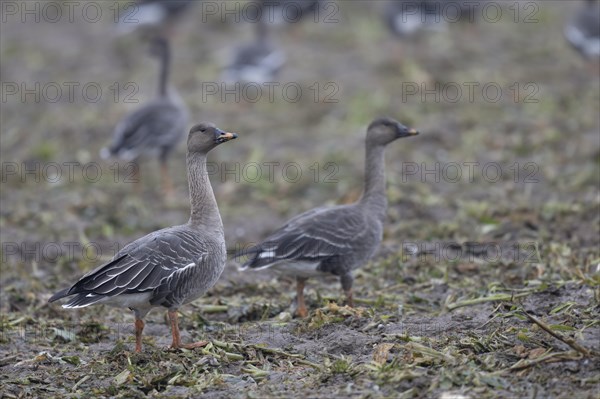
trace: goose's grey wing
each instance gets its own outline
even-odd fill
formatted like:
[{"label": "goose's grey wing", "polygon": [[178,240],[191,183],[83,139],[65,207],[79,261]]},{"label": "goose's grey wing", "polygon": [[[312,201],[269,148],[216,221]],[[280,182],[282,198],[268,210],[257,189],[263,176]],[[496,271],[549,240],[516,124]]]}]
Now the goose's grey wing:
[{"label": "goose's grey wing", "polygon": [[110,154],[118,156],[129,161],[134,160],[143,153],[166,147],[174,146],[185,133],[186,116],[185,111],[170,101],[160,100],[148,104],[125,117],[116,127],[113,136],[113,141],[109,148]]},{"label": "goose's grey wing", "polygon": [[261,84],[273,80],[284,65],[286,60],[285,54],[281,51],[265,43],[257,42],[241,47],[237,49],[232,60],[223,71],[222,78],[224,82],[249,82]]},{"label": "goose's grey wing", "polygon": [[121,13],[118,23],[118,28],[121,33],[127,33],[133,31],[135,28],[148,25],[158,25],[162,24],[169,18],[175,17],[181,14],[192,4],[194,0],[142,0],[135,4],[128,4]]},{"label": "goose's grey wing", "polygon": [[141,3],[160,3],[161,5],[169,15],[176,15],[184,12],[187,8],[193,4],[195,0],[146,0]]},{"label": "goose's grey wing", "polygon": [[572,21],[565,26],[564,34],[569,43],[586,57],[592,59],[600,57],[600,8],[597,4],[592,7],[587,7],[579,12]]},{"label": "goose's grey wing", "polygon": [[83,307],[101,301],[105,298],[126,294],[152,293],[163,284],[172,285],[173,276],[184,276],[191,270],[192,266],[202,265],[201,260],[206,257],[212,249],[195,234],[191,230],[175,227],[158,231],[141,238],[126,246],[108,263],[86,274],[68,290],[62,290],[50,298],[50,302],[54,301],[63,297],[75,295],[64,307]]},{"label": "goose's grey wing", "polygon": [[346,255],[352,252],[355,241],[360,241],[364,235],[367,223],[363,214],[352,210],[350,207],[339,207],[314,209],[291,220],[283,227],[275,232],[260,244],[245,253],[251,254],[251,258],[244,264],[242,268],[259,268],[266,267],[282,261],[296,261],[308,264],[319,263],[331,258]]}]

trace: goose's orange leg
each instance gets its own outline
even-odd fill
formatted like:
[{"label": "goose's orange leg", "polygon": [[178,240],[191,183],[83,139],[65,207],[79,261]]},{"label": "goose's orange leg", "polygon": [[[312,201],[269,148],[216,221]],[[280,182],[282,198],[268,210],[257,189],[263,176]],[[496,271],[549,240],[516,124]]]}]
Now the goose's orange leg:
[{"label": "goose's orange leg", "polygon": [[168,314],[171,326],[173,340],[172,341],[171,348],[174,349],[183,348],[188,349],[192,349],[205,346],[209,343],[206,341],[199,341],[194,343],[188,344],[182,344],[181,341],[179,329],[178,324],[178,314],[176,310],[169,310]]},{"label": "goose's orange leg", "polygon": [[136,317],[135,322],[135,327],[136,345],[135,352],[140,353],[141,353],[142,349],[142,334],[144,327],[144,323],[142,319]]},{"label": "goose's orange leg", "polygon": [[303,318],[307,317],[308,313],[305,302],[304,295],[304,288],[306,280],[307,279],[303,278],[297,277],[297,312],[296,310],[297,315]]}]

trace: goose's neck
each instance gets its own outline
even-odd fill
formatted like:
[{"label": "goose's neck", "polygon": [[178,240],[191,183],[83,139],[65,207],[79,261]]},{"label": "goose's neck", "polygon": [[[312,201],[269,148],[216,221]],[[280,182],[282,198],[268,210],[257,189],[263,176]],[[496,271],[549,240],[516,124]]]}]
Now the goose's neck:
[{"label": "goose's neck", "polygon": [[375,212],[380,219],[384,220],[387,207],[386,184],[385,175],[384,152],[384,146],[375,145],[377,146],[367,146],[366,152],[365,173],[365,185],[363,195],[359,203],[365,207],[370,212]]},{"label": "goose's neck", "polygon": [[264,43],[268,42],[268,27],[265,21],[260,20],[260,21],[256,23],[255,30],[255,35],[257,42]]},{"label": "goose's neck", "polygon": [[167,87],[170,70],[171,56],[170,44],[166,40],[164,48],[160,56],[160,63],[159,86],[159,93],[158,93],[160,97],[167,97]]},{"label": "goose's neck", "polygon": [[206,162],[206,154],[194,153],[188,153],[187,159],[189,191],[190,191],[191,212],[189,224],[195,227],[200,227],[204,230],[211,231],[217,234],[223,235],[223,226],[219,211],[212,187],[209,178]]}]

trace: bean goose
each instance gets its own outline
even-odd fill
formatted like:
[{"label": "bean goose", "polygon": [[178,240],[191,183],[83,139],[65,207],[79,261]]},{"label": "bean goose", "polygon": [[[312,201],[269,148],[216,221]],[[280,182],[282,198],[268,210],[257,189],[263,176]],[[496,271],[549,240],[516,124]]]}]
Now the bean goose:
[{"label": "bean goose", "polygon": [[423,30],[438,31],[444,30],[446,26],[446,21],[444,20],[440,6],[435,1],[427,0],[391,0],[386,3],[384,11],[384,17],[388,26],[392,32],[399,36],[404,37],[413,35]]},{"label": "bean goose", "polygon": [[587,59],[596,61],[600,59],[600,3],[596,0],[587,0],[585,5],[582,5],[578,11],[565,27],[564,34],[569,43]]},{"label": "bean goose", "polygon": [[274,81],[285,62],[285,55],[272,44],[268,36],[268,26],[263,20],[254,23],[255,33],[255,37],[254,41],[235,49],[234,55],[231,61],[223,72],[222,80],[228,83],[233,83],[237,82],[262,84]]},{"label": "bean goose", "polygon": [[319,15],[319,11],[322,6],[322,0],[279,0],[277,1],[263,0],[264,6],[263,18],[265,16],[267,22],[279,25],[299,22],[304,19],[318,21],[324,17]]},{"label": "bean goose", "polygon": [[185,224],[167,228],[151,233],[127,245],[109,262],[85,275],[71,287],[58,292],[50,298],[49,303],[65,297],[72,297],[62,308],[81,308],[96,304],[105,304],[132,309],[135,315],[136,351],[141,352],[142,343],[143,319],[151,308],[161,306],[167,308],[172,332],[172,348],[201,346],[202,342],[182,346],[179,332],[177,311],[179,307],[198,298],[214,285],[222,272],[226,261],[226,251],[222,221],[208,176],[206,165],[207,153],[220,144],[235,138],[236,134],[223,132],[210,123],[203,123],[191,128],[188,138],[187,162],[191,209],[190,220]]},{"label": "bean goose", "polygon": [[[384,10],[384,17],[389,28],[397,35],[402,37],[411,36],[422,31],[443,31],[447,28],[448,24],[454,24],[458,22],[477,22],[485,11],[486,3],[490,3],[492,0],[481,0],[477,1],[465,0],[452,1],[440,0],[391,0],[386,3]],[[495,6],[493,12],[497,11]]]},{"label": "bean goose", "polygon": [[352,294],[353,270],[365,264],[381,243],[387,205],[384,170],[384,150],[386,145],[400,138],[418,135],[417,131],[406,127],[391,118],[381,118],[373,121],[368,128],[366,138],[366,161],[365,184],[363,194],[360,200],[354,204],[329,207],[316,208],[295,217],[259,244],[245,251],[239,252],[236,256],[249,255],[249,260],[242,265],[242,270],[271,268],[296,278],[297,284],[297,314],[304,318],[307,314],[303,293],[305,282],[309,277],[316,277],[332,274],[340,277],[342,287],[345,292],[348,305],[353,306]]},{"label": "bean goose", "polygon": [[135,3],[128,3],[120,12],[120,17],[118,23],[118,28],[121,33],[128,33],[138,28],[145,27],[155,27],[161,30],[163,36],[170,36],[172,32],[173,26],[180,16],[182,16],[196,0],[140,0]]},{"label": "bean goose", "polygon": [[[142,107],[129,114],[118,123],[114,131],[112,143],[100,151],[101,158],[117,157],[129,162],[137,162],[142,155],[158,155],[159,159],[163,192],[169,196],[173,194],[172,184],[168,172],[167,160],[169,155],[183,137],[187,126],[188,112],[183,102],[174,89],[169,90],[167,86],[170,66],[170,48],[168,39],[157,38],[152,41],[151,48],[152,54],[160,58],[161,64],[160,68],[158,97]],[[137,165],[136,171],[140,169]]]}]

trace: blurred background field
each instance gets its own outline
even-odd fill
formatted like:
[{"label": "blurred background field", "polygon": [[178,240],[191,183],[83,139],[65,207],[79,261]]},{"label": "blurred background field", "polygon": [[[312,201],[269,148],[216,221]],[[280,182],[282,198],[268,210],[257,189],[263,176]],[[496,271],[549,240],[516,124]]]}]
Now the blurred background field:
[{"label": "blurred background field", "polygon": [[[257,102],[250,91],[225,94],[220,78],[221,68],[235,46],[248,42],[253,24],[234,22],[235,15],[209,14],[199,1],[180,19],[174,36],[171,80],[190,110],[191,124],[207,120],[241,136],[210,155],[215,168],[212,182],[223,220],[229,251],[259,240],[291,217],[314,206],[351,202],[361,194],[365,127],[377,116],[388,115],[422,132],[418,137],[389,145],[386,155],[389,208],[384,242],[374,260],[356,274],[355,291],[360,307],[354,311],[328,303],[341,297],[338,282],[310,281],[307,294],[311,315],[306,321],[290,318],[293,284],[270,273],[239,273],[233,259],[209,295],[182,309],[182,334],[214,340],[204,352],[167,353],[168,329],[162,310],[149,313],[145,353],[134,355],[129,313],[105,307],[68,311],[46,303],[50,295],[111,256],[124,244],[153,230],[185,222],[189,216],[184,142],[169,160],[177,197],[165,202],[159,189],[158,166],[152,158],[141,163],[141,194],[128,181],[128,164],[100,160],[99,150],[109,142],[115,125],[124,115],[154,97],[158,67],[140,34],[117,35],[112,13],[115,2],[97,2],[105,16],[93,24],[75,14],[74,22],[22,21],[20,16],[2,14],[0,42],[2,89],[0,153],[2,161],[0,299],[0,390],[5,397],[71,397],[90,391],[96,396],[215,397],[440,397],[451,392],[471,397],[598,397],[600,246],[600,89],[598,67],[585,60],[564,40],[562,27],[581,2],[496,2],[503,15],[495,22],[451,23],[444,32],[431,32],[404,40],[393,35],[383,21],[384,1],[334,1],[318,19],[275,28],[273,38],[288,58],[270,98],[266,86]],[[523,309],[593,352],[585,354],[550,335],[524,316]],[[63,94],[54,102],[56,84]],[[71,98],[67,86],[76,81]]]}]

